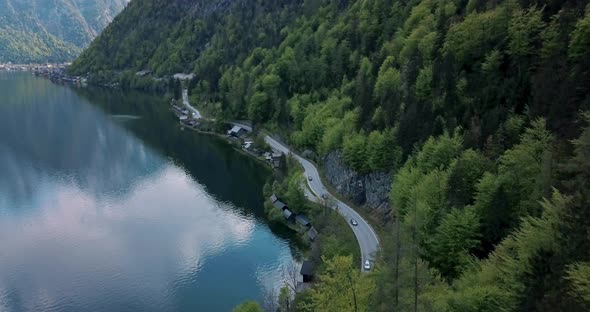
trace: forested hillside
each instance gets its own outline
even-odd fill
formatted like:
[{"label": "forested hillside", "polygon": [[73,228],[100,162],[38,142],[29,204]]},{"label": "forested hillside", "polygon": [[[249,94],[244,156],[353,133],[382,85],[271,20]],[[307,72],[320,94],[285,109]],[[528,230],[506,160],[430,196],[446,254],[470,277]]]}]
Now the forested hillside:
[{"label": "forested hillside", "polygon": [[156,79],[178,72],[195,73],[197,78],[190,83],[192,100],[220,119],[246,119],[285,135],[294,147],[313,150],[320,156],[340,149],[348,165],[358,172],[386,171],[395,174],[391,193],[392,221],[382,225],[383,253],[370,282],[361,282],[362,292],[351,290],[342,269],[354,271],[347,258],[326,259],[327,270],[314,290],[299,295],[295,310],[318,311],[584,311],[590,310],[590,114],[590,8],[587,1],[379,0],[249,0],[219,1],[147,0],[133,2],[69,69],[76,74],[90,73],[95,81],[119,81],[123,87],[139,86],[134,72],[150,69]]},{"label": "forested hillside", "polygon": [[0,0],[0,62],[26,63],[31,62],[60,61],[71,60],[99,34],[125,6],[129,0],[59,0],[55,1],[41,0]]}]

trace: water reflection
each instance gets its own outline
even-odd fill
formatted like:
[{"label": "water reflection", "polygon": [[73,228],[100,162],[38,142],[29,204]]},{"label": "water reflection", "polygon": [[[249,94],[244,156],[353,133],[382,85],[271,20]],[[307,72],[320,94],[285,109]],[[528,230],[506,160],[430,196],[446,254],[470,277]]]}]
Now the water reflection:
[{"label": "water reflection", "polygon": [[[0,311],[198,311],[226,311],[242,300],[260,298],[262,289],[279,278],[279,267],[291,259],[290,242],[274,233],[261,221],[262,209],[261,186],[267,175],[256,163],[233,152],[225,145],[208,138],[181,133],[159,109],[144,105],[153,99],[138,102],[138,98],[86,90],[84,96],[100,106],[93,106],[69,89],[21,74],[0,74]],[[114,117],[110,115],[140,115],[140,119]]]}]

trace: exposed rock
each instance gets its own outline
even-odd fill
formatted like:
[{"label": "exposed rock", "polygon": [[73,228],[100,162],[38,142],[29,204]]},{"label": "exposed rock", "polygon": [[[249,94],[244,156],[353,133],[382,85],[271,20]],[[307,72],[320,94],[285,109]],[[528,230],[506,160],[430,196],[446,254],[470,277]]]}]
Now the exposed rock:
[{"label": "exposed rock", "polygon": [[385,214],[390,213],[389,194],[391,189],[392,179],[391,173],[377,172],[361,175],[348,167],[344,162],[340,151],[332,152],[322,160],[325,176],[330,184],[340,193],[358,205],[365,206],[372,209],[377,209]]}]

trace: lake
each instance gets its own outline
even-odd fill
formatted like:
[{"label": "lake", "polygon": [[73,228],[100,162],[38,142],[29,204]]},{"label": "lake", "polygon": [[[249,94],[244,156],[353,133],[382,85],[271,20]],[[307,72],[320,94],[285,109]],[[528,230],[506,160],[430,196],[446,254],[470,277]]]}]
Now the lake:
[{"label": "lake", "polygon": [[235,305],[246,300],[259,300],[281,285],[281,268],[293,262],[297,249],[294,239],[284,229],[272,227],[265,222],[262,189],[272,173],[257,161],[239,153],[221,139],[183,130],[161,98],[147,94],[99,89],[79,89],[58,85],[28,73],[0,73],[0,311],[230,311]]}]

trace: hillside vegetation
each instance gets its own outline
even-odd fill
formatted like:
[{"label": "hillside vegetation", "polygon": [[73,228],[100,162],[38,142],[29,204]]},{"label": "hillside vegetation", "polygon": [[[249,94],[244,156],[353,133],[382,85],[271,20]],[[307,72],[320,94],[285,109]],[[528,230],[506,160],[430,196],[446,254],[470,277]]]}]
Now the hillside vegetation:
[{"label": "hillside vegetation", "polygon": [[123,87],[150,87],[137,81],[135,72],[150,69],[157,78],[180,72],[195,73],[197,78],[190,83],[191,99],[221,119],[246,119],[285,135],[294,147],[313,150],[320,156],[340,149],[348,166],[359,172],[385,171],[394,173],[391,196],[393,221],[381,224],[383,251],[375,271],[355,284],[347,280],[356,268],[345,254],[328,258],[317,287],[298,296],[295,304],[282,304],[282,310],[329,311],[589,311],[590,302],[590,126],[590,33],[590,8],[587,1],[379,0],[244,0],[225,1],[135,0],[69,69],[76,74],[90,73],[95,82],[118,80]]},{"label": "hillside vegetation", "polygon": [[31,62],[60,61],[71,60],[99,34],[125,6],[129,0],[59,0],[55,1],[41,0],[0,0],[0,62],[26,63]]}]

